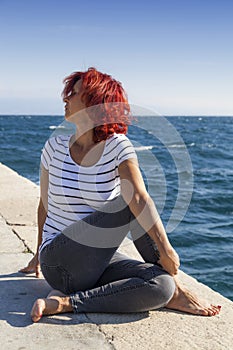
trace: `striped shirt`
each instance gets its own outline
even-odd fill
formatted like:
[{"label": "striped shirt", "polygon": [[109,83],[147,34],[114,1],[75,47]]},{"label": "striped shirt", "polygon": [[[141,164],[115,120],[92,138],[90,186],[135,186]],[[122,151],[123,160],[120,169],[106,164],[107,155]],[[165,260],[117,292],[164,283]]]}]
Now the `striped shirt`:
[{"label": "striped shirt", "polygon": [[49,173],[48,200],[48,208],[47,215],[43,229],[43,236],[40,251],[68,226],[99,209],[108,201],[113,199],[120,194],[120,178],[118,170],[119,165],[125,160],[132,158],[137,158],[134,148],[128,138],[123,134],[115,134],[106,140],[103,152],[99,160],[93,166],[85,167],[77,164],[71,157],[69,147],[72,135],[61,135],[48,139],[42,151],[41,160],[42,164]]}]

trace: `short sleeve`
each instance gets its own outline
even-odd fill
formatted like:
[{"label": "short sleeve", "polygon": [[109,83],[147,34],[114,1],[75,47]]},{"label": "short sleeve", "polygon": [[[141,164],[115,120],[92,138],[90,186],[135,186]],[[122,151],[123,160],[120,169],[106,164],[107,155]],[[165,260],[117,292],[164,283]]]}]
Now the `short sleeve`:
[{"label": "short sleeve", "polygon": [[41,158],[41,162],[45,169],[48,170],[55,151],[54,143],[55,139],[54,141],[55,138],[51,138],[47,140],[42,150]]},{"label": "short sleeve", "polygon": [[128,159],[137,159],[137,156],[134,147],[128,137],[123,134],[118,134],[117,141],[117,145],[116,149],[117,155],[116,160],[117,158],[117,164],[118,166],[124,161]]}]

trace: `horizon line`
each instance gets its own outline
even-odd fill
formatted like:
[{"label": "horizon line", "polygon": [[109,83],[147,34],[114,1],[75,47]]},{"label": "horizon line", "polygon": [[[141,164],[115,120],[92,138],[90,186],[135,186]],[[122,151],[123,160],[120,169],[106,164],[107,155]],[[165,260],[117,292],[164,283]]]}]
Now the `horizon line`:
[{"label": "horizon line", "polygon": [[[233,117],[233,113],[232,115],[222,114],[169,114],[147,115],[139,115],[135,114],[135,117],[162,117],[160,116],[167,117]],[[29,116],[33,117],[38,116],[43,116],[60,117],[64,117],[64,115],[62,114],[26,114],[22,113],[18,114],[11,113],[13,114],[4,114],[0,113],[0,116]]]}]

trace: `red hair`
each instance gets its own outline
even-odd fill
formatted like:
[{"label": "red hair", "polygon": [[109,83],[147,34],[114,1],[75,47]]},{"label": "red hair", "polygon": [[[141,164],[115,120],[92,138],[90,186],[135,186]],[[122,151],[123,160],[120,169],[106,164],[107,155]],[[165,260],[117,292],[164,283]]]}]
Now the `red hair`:
[{"label": "red hair", "polygon": [[63,99],[67,98],[72,94],[74,86],[77,81],[81,80],[81,98],[87,107],[87,111],[94,123],[94,142],[97,142],[108,139],[113,133],[119,133],[126,134],[132,118],[130,112],[130,108],[127,96],[120,82],[115,80],[109,75],[102,73],[91,67],[85,72],[75,72],[65,78],[63,81],[65,85],[62,95]]}]

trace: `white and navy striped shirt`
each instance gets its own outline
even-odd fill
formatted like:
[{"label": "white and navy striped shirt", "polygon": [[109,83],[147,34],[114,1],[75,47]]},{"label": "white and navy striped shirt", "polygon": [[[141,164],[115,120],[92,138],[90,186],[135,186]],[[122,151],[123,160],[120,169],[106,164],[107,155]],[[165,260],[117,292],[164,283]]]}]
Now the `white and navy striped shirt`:
[{"label": "white and navy striped shirt", "polygon": [[133,146],[127,137],[123,134],[115,134],[106,140],[103,153],[97,163],[92,166],[86,167],[77,164],[71,157],[69,149],[70,140],[73,135],[61,135],[48,139],[43,149],[41,157],[41,161],[45,169],[49,171],[48,204],[48,210],[46,219],[43,230],[43,238],[40,250],[69,225],[99,209],[109,200],[111,200],[120,194],[120,179],[118,171],[118,167],[124,160],[137,157]]}]

